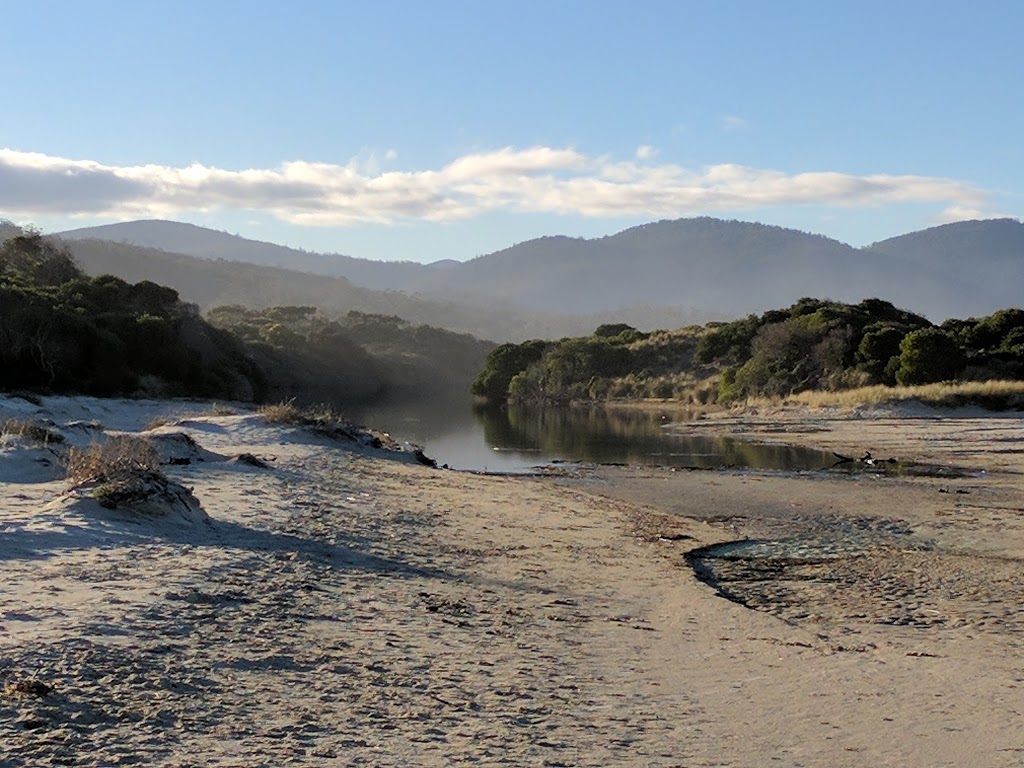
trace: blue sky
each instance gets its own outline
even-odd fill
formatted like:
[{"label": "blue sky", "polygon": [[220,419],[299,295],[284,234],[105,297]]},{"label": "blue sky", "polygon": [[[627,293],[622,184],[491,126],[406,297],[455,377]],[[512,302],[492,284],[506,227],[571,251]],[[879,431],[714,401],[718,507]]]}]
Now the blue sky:
[{"label": "blue sky", "polygon": [[0,53],[4,105],[0,120],[0,217],[52,231],[137,218],[168,218],[303,248],[379,259],[465,259],[548,233],[595,237],[651,220],[704,215],[764,222],[823,234],[857,245],[958,219],[1024,215],[1024,103],[1022,99],[1024,2],[914,2],[553,2],[312,2],[0,1],[6,35]]}]

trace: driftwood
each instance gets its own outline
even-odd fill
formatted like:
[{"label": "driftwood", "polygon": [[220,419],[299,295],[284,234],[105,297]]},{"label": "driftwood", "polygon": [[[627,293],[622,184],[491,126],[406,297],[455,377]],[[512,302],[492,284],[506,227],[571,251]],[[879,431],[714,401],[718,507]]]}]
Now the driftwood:
[{"label": "driftwood", "polygon": [[832,451],[833,455],[836,459],[834,466],[853,463],[862,464],[866,466],[874,466],[882,464],[897,464],[899,460],[895,458],[877,459],[873,458],[870,451],[865,451],[864,455],[857,459]]}]

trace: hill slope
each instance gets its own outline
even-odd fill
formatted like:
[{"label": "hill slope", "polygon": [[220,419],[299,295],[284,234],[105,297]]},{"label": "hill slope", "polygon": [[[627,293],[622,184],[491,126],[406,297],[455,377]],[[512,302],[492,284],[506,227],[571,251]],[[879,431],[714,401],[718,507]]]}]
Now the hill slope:
[{"label": "hill slope", "polygon": [[413,323],[433,326],[497,341],[520,341],[527,338],[586,334],[602,323],[623,320],[645,328],[672,327],[724,317],[720,314],[701,316],[672,308],[638,308],[625,312],[572,315],[555,312],[542,313],[414,296],[395,291],[378,291],[358,286],[345,279],[247,263],[202,258],[133,245],[91,239],[64,241],[83,269],[90,274],[112,274],[134,283],[146,279],[176,289],[184,300],[198,304],[204,310],[217,306],[238,304],[254,310],[281,305],[314,306],[331,315],[342,315],[351,311],[398,316]]},{"label": "hill slope", "polygon": [[1024,223],[1013,219],[956,222],[904,235],[871,244],[866,251],[900,259],[904,261],[939,269],[958,284],[965,308],[963,314],[983,315],[1001,307],[1020,306],[1022,299],[1020,286],[1024,283]]},{"label": "hill slope", "polygon": [[246,238],[190,224],[163,220],[140,220],[65,231],[57,235],[67,241],[90,239],[111,241],[210,259],[237,261],[346,278],[359,285],[377,290],[409,290],[422,277],[431,271],[432,267],[414,262],[386,262],[355,258],[339,254],[322,254]]},{"label": "hill slope", "polygon": [[1020,302],[1012,288],[1020,283],[1024,249],[1024,225],[1012,220],[963,222],[913,233],[858,249],[825,237],[769,225],[707,218],[650,223],[597,239],[539,238],[462,263],[446,261],[427,266],[409,262],[379,262],[339,255],[313,254],[175,222],[141,221],[63,233],[73,239],[96,235],[210,259],[219,258],[282,266],[340,277],[366,289],[399,291],[432,301],[514,312],[605,316],[631,309],[631,315],[616,317],[638,326],[650,325],[636,307],[651,307],[650,322],[677,316],[702,320],[760,312],[810,296],[853,302],[876,296],[940,321],[948,317],[987,313]]},{"label": "hill slope", "polygon": [[444,286],[438,281],[420,288],[423,295],[445,295],[451,298],[485,295],[532,310],[555,306],[567,311],[585,312],[644,303],[689,306],[738,316],[792,303],[805,295],[855,302],[867,297],[879,297],[941,318],[957,312],[955,287],[938,272],[880,254],[866,253],[825,237],[767,225],[703,218],[650,223],[599,239],[541,238],[464,263],[457,271],[447,273]]}]

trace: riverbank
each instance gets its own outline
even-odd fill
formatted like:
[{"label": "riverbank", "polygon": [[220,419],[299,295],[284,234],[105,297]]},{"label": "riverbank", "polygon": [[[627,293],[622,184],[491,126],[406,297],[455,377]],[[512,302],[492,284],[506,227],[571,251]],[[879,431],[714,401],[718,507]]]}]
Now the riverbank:
[{"label": "riverbank", "polygon": [[[0,763],[13,766],[150,764],[167,765],[521,765],[852,766],[1017,765],[1024,750],[1017,726],[1023,705],[1017,569],[1019,482],[1006,453],[997,471],[964,478],[794,475],[599,468],[545,478],[498,477],[432,470],[401,454],[331,440],[223,408],[159,427],[157,434],[186,432],[208,455],[166,471],[190,488],[209,518],[158,519],[102,512],[59,501],[67,486],[42,465],[39,449],[8,441],[0,464],[18,469],[3,475],[0,604]],[[696,576],[686,554],[741,538],[780,541],[873,526],[905,546],[807,564],[758,580],[756,572],[723,574],[735,593],[729,601]],[[42,404],[57,430],[135,430],[169,405],[53,400]],[[935,611],[947,618],[927,624],[900,621]],[[243,453],[263,459],[269,469],[229,459]],[[747,583],[778,586],[775,594],[746,590]],[[872,443],[842,438],[835,445],[872,447]],[[18,400],[22,419],[40,414]],[[823,432],[793,432],[815,441]]]}]

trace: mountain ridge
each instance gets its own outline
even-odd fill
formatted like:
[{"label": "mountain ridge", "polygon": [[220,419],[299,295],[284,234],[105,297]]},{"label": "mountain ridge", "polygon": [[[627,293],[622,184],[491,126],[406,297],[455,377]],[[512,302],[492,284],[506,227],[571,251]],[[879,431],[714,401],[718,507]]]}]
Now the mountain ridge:
[{"label": "mountain ridge", "polygon": [[[859,249],[826,236],[763,223],[698,217],[646,223],[591,240],[557,235],[536,238],[462,262],[443,260],[432,266],[411,262],[379,262],[342,255],[314,254],[176,222],[132,222],[100,228],[105,235],[143,234],[149,242],[191,248],[190,256],[255,261],[272,259],[313,275],[323,268],[361,288],[397,292],[428,301],[525,312],[576,315],[615,312],[638,306],[684,308],[694,317],[733,317],[789,305],[805,295],[852,302],[875,296],[923,314],[937,322],[952,316],[982,315],[1021,302],[1014,289],[1024,277],[1024,224],[1012,219],[959,222],[909,233]],[[71,242],[97,230],[89,228],[59,234]],[[176,240],[159,234],[170,230],[180,236]]]}]

